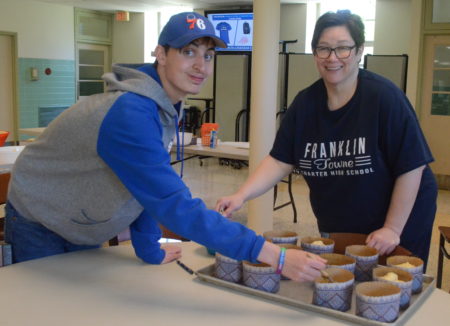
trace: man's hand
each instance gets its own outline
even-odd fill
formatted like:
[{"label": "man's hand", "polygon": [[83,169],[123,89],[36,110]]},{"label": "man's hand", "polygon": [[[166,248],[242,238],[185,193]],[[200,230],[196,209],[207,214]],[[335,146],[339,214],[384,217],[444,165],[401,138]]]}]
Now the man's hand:
[{"label": "man's hand", "polygon": [[165,256],[162,262],[160,263],[163,264],[168,263],[178,259],[181,258],[181,254],[182,250],[180,246],[174,245],[166,244],[168,245],[162,245],[161,247],[165,252]]}]

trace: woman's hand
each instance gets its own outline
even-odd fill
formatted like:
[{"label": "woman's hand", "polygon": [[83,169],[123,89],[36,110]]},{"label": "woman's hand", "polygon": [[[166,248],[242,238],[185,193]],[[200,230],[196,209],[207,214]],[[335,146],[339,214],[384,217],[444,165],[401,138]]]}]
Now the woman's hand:
[{"label": "woman's hand", "polygon": [[231,217],[233,212],[234,212],[238,210],[243,206],[244,202],[244,201],[239,195],[235,194],[230,196],[220,198],[217,202],[215,208],[216,211],[220,212],[223,216],[227,217]]},{"label": "woman's hand", "polygon": [[287,249],[286,254],[285,263],[282,270],[282,274],[292,280],[301,282],[308,281],[313,281],[322,274],[319,271],[325,269],[326,265],[326,260],[317,255],[309,253],[305,251],[296,249]]},{"label": "woman's hand", "polygon": [[182,250],[180,246],[174,245],[166,244],[168,245],[162,245],[161,248],[162,249],[165,251],[165,256],[161,264],[165,264],[181,258],[181,254]]},{"label": "woman's hand", "polygon": [[231,217],[232,213],[242,207],[245,202],[263,194],[273,187],[284,177],[288,175],[293,170],[293,166],[277,160],[269,155],[267,155],[261,162],[254,172],[250,176],[240,188],[237,192],[230,196],[224,197],[219,199],[216,204],[215,209],[226,217]]},{"label": "woman's hand", "polygon": [[391,253],[396,247],[400,242],[400,236],[395,232],[391,228],[383,227],[369,234],[366,240],[366,244],[371,247],[377,249],[380,255],[386,255]]}]

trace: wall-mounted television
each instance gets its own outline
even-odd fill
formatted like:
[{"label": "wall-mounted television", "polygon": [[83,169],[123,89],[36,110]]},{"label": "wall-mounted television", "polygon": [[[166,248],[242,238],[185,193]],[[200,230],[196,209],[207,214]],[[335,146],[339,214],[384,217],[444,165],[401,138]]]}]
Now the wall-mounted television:
[{"label": "wall-mounted television", "polygon": [[226,49],[220,48],[215,49],[218,51],[234,51],[243,52],[252,51],[253,27],[253,14],[251,10],[215,10],[213,11],[205,11],[205,15],[212,23],[215,29],[216,35],[222,38],[226,42],[228,47]]}]

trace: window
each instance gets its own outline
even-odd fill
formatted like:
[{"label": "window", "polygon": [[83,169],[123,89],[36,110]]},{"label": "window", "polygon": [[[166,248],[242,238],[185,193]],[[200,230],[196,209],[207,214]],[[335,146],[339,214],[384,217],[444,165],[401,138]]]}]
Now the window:
[{"label": "window", "polygon": [[77,41],[93,42],[110,44],[112,41],[112,15],[107,13],[98,12],[98,11],[85,10],[77,8],[75,10],[75,36]]},{"label": "window", "polygon": [[77,55],[76,53],[77,67],[77,99],[94,94],[104,92],[105,85],[101,78],[104,73],[110,70],[110,49],[112,42],[112,14],[96,11],[75,8],[75,36]]},{"label": "window", "polygon": [[80,98],[94,94],[104,92],[104,83],[101,77],[108,70],[109,64],[108,56],[109,50],[108,46],[95,44],[78,43],[78,97]]},{"label": "window", "polygon": [[375,31],[375,22],[376,0],[322,0],[320,1],[308,3],[307,16],[308,16],[307,21],[306,53],[312,53],[310,46],[316,20],[323,14],[330,11],[335,12],[338,10],[347,9],[351,11],[351,12],[360,16],[365,26],[365,47],[363,55],[369,54],[373,54],[374,39]]},{"label": "window", "polygon": [[435,23],[450,23],[450,2],[447,1],[449,0],[434,0],[433,3],[433,7],[432,22]]},{"label": "window", "polygon": [[450,46],[446,45],[437,45],[435,48],[435,52],[433,68],[432,100],[431,113],[433,115],[441,115],[450,116]]}]

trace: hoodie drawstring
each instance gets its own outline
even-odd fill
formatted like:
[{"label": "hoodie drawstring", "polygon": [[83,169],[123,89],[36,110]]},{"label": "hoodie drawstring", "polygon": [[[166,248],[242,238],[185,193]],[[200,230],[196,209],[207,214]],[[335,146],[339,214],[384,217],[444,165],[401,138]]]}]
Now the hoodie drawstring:
[{"label": "hoodie drawstring", "polygon": [[185,126],[184,121],[185,117],[184,110],[182,110],[181,115],[182,113],[181,126],[182,131],[181,144],[181,156],[180,153],[180,141],[178,123],[178,119],[179,118],[175,117],[176,126],[177,126],[176,130],[177,144],[177,161],[181,161],[180,178],[183,178],[184,162],[184,133],[185,129],[184,128]]}]

